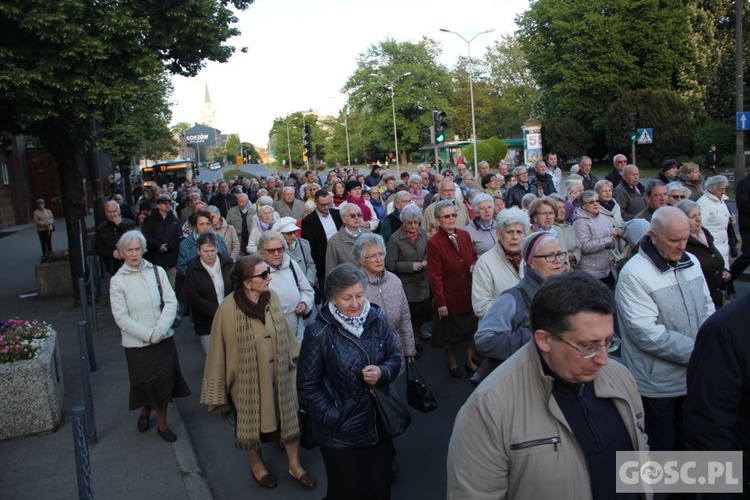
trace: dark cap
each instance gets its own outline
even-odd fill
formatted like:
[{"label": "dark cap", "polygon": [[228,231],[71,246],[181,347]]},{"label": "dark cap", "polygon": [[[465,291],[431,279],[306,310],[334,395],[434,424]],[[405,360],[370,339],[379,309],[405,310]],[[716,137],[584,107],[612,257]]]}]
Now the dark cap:
[{"label": "dark cap", "polygon": [[346,182],[345,186],[346,192],[348,192],[356,188],[360,188],[362,187],[360,183],[355,180],[350,181]]},{"label": "dark cap", "polygon": [[160,203],[165,202],[171,203],[173,201],[170,195],[164,194],[162,194],[157,197],[156,203]]},{"label": "dark cap", "polygon": [[665,160],[662,164],[660,168],[661,171],[664,172],[674,167],[675,167],[679,168],[680,166],[679,162],[677,160],[673,159],[669,159]]}]

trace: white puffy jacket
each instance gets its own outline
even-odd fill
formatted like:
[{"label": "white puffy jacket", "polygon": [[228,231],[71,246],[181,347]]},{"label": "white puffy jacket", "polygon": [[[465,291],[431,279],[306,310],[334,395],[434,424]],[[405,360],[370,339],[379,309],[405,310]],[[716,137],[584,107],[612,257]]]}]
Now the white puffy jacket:
[{"label": "white puffy jacket", "polygon": [[[121,330],[121,343],[124,348],[151,346],[150,339],[153,332],[158,331],[165,337],[173,336],[171,327],[177,312],[177,300],[164,269],[156,265],[161,285],[161,297],[154,270],[153,264],[144,260],[141,268],[136,270],[125,263],[112,278],[110,284],[110,301],[112,313],[116,323]],[[164,307],[160,310],[160,304],[163,299]]]},{"label": "white puffy jacket", "polygon": [[694,345],[695,338],[701,325],[715,310],[701,267],[696,257],[686,252],[674,268],[658,254],[647,234],[641,241],[639,252],[629,260],[620,273],[616,287],[615,295],[620,334],[622,341],[622,360],[632,372],[642,396],[653,398],[679,397],[686,395],[686,370]]}]

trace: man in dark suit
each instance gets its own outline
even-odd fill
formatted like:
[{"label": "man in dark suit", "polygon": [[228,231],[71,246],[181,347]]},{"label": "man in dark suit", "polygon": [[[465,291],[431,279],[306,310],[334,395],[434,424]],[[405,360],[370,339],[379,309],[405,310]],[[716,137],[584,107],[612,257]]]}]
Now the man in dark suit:
[{"label": "man in dark suit", "polygon": [[613,157],[613,170],[604,178],[613,184],[613,189],[616,188],[622,179],[622,172],[627,164],[627,159],[625,155],[621,154],[618,154]]},{"label": "man in dark suit", "polygon": [[301,236],[310,243],[312,258],[316,265],[318,278],[318,289],[322,292],[324,285],[326,252],[329,239],[338,232],[343,223],[338,210],[331,211],[332,201],[330,193],[323,188],[314,193],[316,210],[304,217],[301,222]]}]

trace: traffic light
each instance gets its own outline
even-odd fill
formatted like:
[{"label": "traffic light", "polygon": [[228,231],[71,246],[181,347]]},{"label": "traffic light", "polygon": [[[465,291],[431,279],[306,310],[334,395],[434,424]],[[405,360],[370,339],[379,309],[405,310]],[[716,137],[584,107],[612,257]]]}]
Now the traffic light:
[{"label": "traffic light", "polygon": [[315,158],[319,161],[323,159],[324,155],[323,149],[323,145],[319,144],[318,143],[315,147]]},{"label": "traffic light", "polygon": [[431,145],[435,143],[435,134],[433,126],[426,126],[421,128],[420,146],[424,146]]},{"label": "traffic light", "polygon": [[434,135],[432,143],[437,144],[443,143],[446,139],[447,135],[445,130],[449,127],[446,121],[445,122],[446,113],[442,111],[437,111],[433,111],[433,123]]},{"label": "traffic light", "polygon": [[303,141],[304,143],[305,155],[309,158],[313,156],[312,137],[312,125],[304,125],[304,132]]},{"label": "traffic light", "polygon": [[628,112],[623,127],[624,134],[631,142],[637,140],[637,127],[638,113],[634,112]]}]

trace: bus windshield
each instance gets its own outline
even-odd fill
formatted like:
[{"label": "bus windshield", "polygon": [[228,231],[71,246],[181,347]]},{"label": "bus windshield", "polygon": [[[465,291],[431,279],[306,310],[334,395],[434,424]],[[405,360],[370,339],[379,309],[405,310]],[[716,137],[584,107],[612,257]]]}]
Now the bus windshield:
[{"label": "bus windshield", "polygon": [[192,160],[178,159],[166,161],[158,162],[151,166],[145,167],[141,170],[142,180],[145,185],[151,185],[156,184],[160,186],[173,182],[176,187],[186,181],[190,181],[197,175],[196,162]]}]

